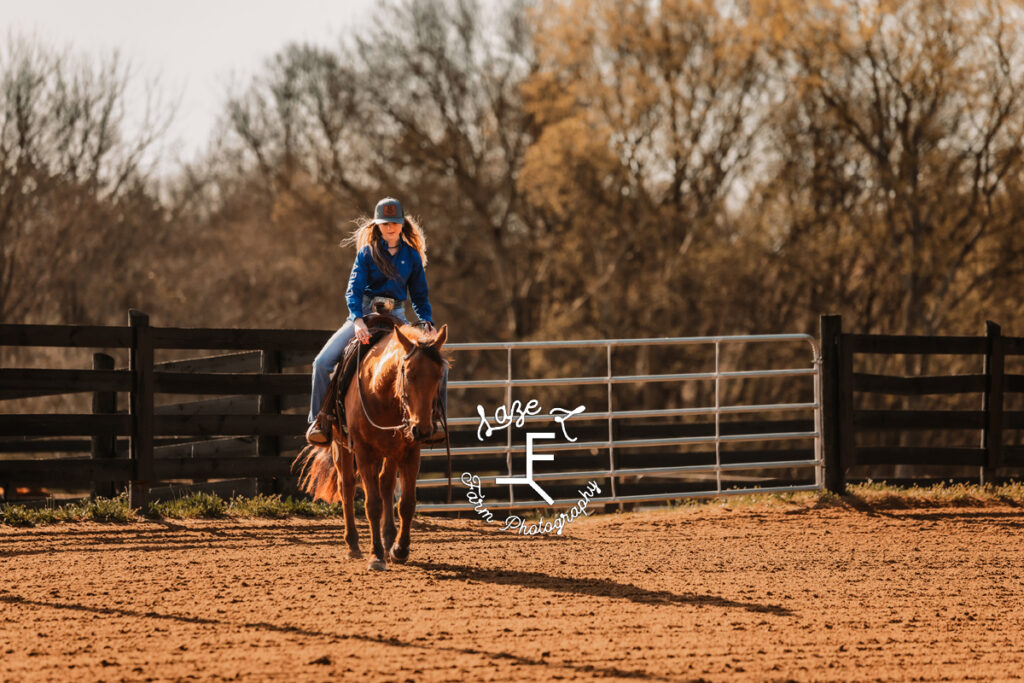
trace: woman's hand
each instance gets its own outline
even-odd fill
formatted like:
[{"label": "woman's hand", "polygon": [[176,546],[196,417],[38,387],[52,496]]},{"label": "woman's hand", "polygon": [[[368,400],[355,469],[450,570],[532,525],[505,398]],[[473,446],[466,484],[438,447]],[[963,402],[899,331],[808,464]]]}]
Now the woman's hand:
[{"label": "woman's hand", "polygon": [[361,343],[366,344],[370,341],[370,335],[366,324],[362,318],[358,318],[354,320],[355,336]]}]

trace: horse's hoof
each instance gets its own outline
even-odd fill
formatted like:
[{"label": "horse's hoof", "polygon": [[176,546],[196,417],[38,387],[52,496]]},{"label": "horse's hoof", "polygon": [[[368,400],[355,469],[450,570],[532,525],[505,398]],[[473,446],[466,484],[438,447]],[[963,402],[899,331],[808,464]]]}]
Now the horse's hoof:
[{"label": "horse's hoof", "polygon": [[358,548],[349,548],[349,559],[359,559],[363,557],[362,551]]},{"label": "horse's hoof", "polygon": [[368,565],[368,570],[375,571],[387,571],[387,565],[383,560],[374,558]]},{"label": "horse's hoof", "polygon": [[409,554],[409,548],[400,549],[396,544],[390,548],[389,556],[392,561],[396,563],[403,564],[408,560]]}]

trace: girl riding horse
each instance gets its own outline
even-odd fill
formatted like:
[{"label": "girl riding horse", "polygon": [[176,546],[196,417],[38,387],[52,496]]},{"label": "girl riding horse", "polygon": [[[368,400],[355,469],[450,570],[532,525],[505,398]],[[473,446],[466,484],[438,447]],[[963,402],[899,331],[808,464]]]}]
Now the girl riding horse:
[{"label": "girl riding horse", "polygon": [[[414,512],[421,443],[446,438],[443,424],[435,420],[434,399],[439,392],[444,403],[448,361],[440,352],[447,339],[447,325],[434,332],[424,267],[427,263],[425,237],[417,224],[405,216],[399,200],[387,197],[377,204],[373,218],[362,223],[349,240],[357,245],[357,256],[350,275],[346,296],[350,314],[344,325],[330,338],[313,362],[313,383],[307,436],[310,446],[298,455],[295,464],[302,467],[300,486],[316,498],[343,504],[350,557],[361,557],[354,517],[356,467],[362,484],[372,542],[371,570],[386,570],[388,561],[405,562],[409,554],[409,537]],[[391,332],[372,347],[360,347],[354,376],[344,396],[333,395],[324,403],[332,371],[352,338],[366,345],[371,336],[363,316],[374,312],[374,302],[384,297],[394,305]],[[402,309],[407,291],[424,329],[409,326]],[[402,485],[400,508],[401,528],[395,529],[393,497],[397,479]],[[341,424],[331,427],[344,414],[344,435]]]},{"label": "girl riding horse", "polygon": [[[388,197],[381,200],[376,205],[373,218],[362,222],[350,238],[342,244],[356,244],[357,254],[350,274],[346,297],[349,313],[347,320],[330,338],[313,361],[311,400],[306,438],[311,445],[323,446],[330,442],[331,430],[328,416],[320,412],[334,367],[342,357],[345,348],[354,337],[364,344],[369,343],[370,335],[363,316],[373,312],[373,300],[387,298],[395,308],[390,313],[406,323],[404,304],[407,290],[414,311],[428,333],[434,332],[425,271],[427,261],[425,236],[415,221],[405,216],[401,203],[396,199]],[[422,440],[427,443],[443,440],[445,435],[439,420],[434,419],[430,435]],[[441,384],[442,401],[446,402],[447,367],[445,366]]]}]

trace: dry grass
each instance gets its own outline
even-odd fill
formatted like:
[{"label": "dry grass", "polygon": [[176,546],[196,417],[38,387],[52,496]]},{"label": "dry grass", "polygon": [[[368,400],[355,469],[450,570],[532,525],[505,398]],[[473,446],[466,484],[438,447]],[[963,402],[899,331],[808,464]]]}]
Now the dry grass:
[{"label": "dry grass", "polygon": [[[149,504],[145,513],[131,509],[125,495],[110,499],[100,498],[52,507],[34,508],[9,503],[0,506],[0,525],[25,526],[87,521],[128,522],[162,518],[185,519],[230,517],[234,518],[341,517],[342,506],[289,497],[259,495],[250,498],[236,497],[226,501],[213,494],[198,493],[170,501]],[[788,493],[751,494],[701,499],[690,498],[670,503],[670,507],[718,506],[723,508],[762,507],[770,508],[789,507],[816,508],[847,507],[861,509],[895,509],[1005,506],[1024,507],[1024,483],[1014,482],[998,485],[976,485],[943,483],[922,487],[899,488],[880,481],[849,485],[846,495],[838,496],[826,491],[804,491]],[[357,503],[357,514],[363,515],[360,499]]]},{"label": "dry grass", "polygon": [[40,508],[32,508],[10,503],[0,506],[0,525],[29,526],[67,522],[99,521],[104,522],[130,522],[162,518],[185,519],[233,517],[239,518],[328,517],[341,517],[343,508],[339,505],[276,495],[259,495],[250,498],[236,497],[227,501],[211,493],[198,493],[169,501],[150,503],[145,513],[131,508],[126,494],[113,498],[95,498],[79,502]]}]

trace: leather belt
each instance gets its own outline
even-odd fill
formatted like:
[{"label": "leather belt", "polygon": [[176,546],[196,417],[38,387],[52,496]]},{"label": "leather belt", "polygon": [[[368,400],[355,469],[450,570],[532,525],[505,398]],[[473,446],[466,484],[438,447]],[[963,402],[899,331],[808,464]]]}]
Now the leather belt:
[{"label": "leather belt", "polygon": [[[363,295],[363,309],[370,308],[373,312],[380,313],[390,313],[396,308],[400,307],[402,302],[394,298],[383,296],[374,296],[372,297]],[[383,308],[383,310],[378,310],[378,306]]]}]

